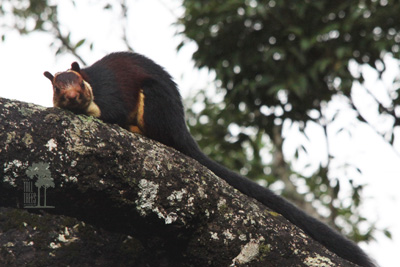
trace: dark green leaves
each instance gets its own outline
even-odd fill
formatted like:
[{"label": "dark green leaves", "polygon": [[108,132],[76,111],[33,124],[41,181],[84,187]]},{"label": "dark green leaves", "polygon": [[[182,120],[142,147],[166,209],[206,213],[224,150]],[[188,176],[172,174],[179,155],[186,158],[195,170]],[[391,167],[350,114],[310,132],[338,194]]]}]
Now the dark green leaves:
[{"label": "dark green leaves", "polygon": [[[284,139],[280,130],[282,125],[297,123],[302,129],[311,121],[324,128],[326,141],[328,142],[326,126],[336,120],[336,115],[331,119],[326,118],[325,109],[330,100],[338,95],[349,103],[349,109],[353,109],[361,122],[368,123],[368,119],[363,117],[354,104],[351,95],[353,84],[364,81],[362,74],[354,78],[349,68],[349,62],[369,65],[381,74],[386,68],[383,58],[388,52],[396,57],[400,57],[400,18],[398,14],[400,3],[367,0],[363,1],[330,0],[289,2],[281,0],[259,1],[254,0],[240,1],[233,0],[219,1],[207,1],[183,0],[186,12],[179,22],[184,26],[183,35],[196,43],[198,48],[194,56],[197,66],[206,67],[215,71],[221,89],[225,94],[223,110],[218,110],[218,104],[210,103],[206,100],[206,107],[199,116],[204,115],[209,117],[207,125],[193,124],[193,131],[202,134],[204,142],[200,146],[205,146],[213,157],[223,161],[228,167],[247,168],[247,176],[255,178],[265,177],[270,183],[275,179],[282,180],[289,189],[290,183],[285,177],[295,177],[288,160],[277,158],[282,147],[280,139]],[[304,178],[298,175],[298,179],[306,179],[309,192],[317,199],[329,199],[333,202],[338,196],[340,185],[338,177],[330,172],[332,162],[335,158],[327,150],[328,166],[320,166],[311,177]],[[371,238],[374,227],[364,236],[357,230],[357,224],[365,219],[359,216],[357,220],[350,221],[350,215],[361,202],[361,186],[354,185],[351,198],[353,207],[332,206],[327,202],[320,202],[330,209],[332,222],[339,216],[354,227],[352,231],[354,238],[358,240]],[[381,114],[390,114],[396,122],[400,121],[399,115],[392,112],[400,102],[397,94],[393,94],[392,104],[377,111]],[[349,180],[354,175],[362,176],[357,166],[345,163],[343,167]],[[233,124],[238,125],[240,138],[226,138]],[[269,162],[260,163],[255,161],[265,157],[266,146],[275,158]],[[308,154],[307,145],[300,145],[294,155]],[[272,167],[272,173],[279,176],[272,178],[262,171]],[[270,142],[254,142],[260,132],[264,136],[260,139]],[[218,134],[210,136],[210,129],[217,129]],[[235,159],[225,156],[235,150]],[[351,132],[343,126],[338,132]],[[330,188],[332,180],[337,181],[329,191],[325,188]],[[215,125],[218,120],[224,121],[223,125]],[[248,153],[249,149],[253,154],[249,157]],[[320,115],[310,117],[311,113]],[[277,173],[279,169],[287,171]],[[231,142],[230,146],[225,142]]]}]

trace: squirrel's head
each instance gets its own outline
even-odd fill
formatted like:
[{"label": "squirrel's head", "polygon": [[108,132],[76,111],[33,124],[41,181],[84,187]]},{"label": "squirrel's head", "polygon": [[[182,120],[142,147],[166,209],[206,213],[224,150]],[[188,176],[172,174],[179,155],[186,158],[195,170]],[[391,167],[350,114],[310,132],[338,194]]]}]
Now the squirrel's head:
[{"label": "squirrel's head", "polygon": [[53,103],[55,107],[58,107],[68,109],[77,113],[84,113],[93,100],[93,94],[91,86],[83,79],[79,65],[77,62],[71,63],[71,69],[67,71],[57,73],[53,76],[50,72],[44,72],[44,76],[48,78],[52,82],[53,88]]}]

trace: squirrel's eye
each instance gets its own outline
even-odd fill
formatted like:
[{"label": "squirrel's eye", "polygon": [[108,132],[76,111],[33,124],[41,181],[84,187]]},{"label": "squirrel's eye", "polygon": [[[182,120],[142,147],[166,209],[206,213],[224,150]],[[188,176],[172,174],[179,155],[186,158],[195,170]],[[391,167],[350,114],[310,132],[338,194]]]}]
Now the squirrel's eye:
[{"label": "squirrel's eye", "polygon": [[82,89],[86,89],[85,88],[83,80],[80,85]]},{"label": "squirrel's eye", "polygon": [[60,92],[60,88],[55,86],[54,89],[56,93],[59,93]]}]

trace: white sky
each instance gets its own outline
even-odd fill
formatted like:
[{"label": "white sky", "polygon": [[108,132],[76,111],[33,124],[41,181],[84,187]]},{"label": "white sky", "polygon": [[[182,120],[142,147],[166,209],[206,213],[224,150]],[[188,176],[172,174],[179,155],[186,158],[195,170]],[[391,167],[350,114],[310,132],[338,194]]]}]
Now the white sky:
[{"label": "white sky", "polygon": [[[363,193],[367,198],[362,209],[363,214],[372,220],[378,222],[378,227],[383,228],[389,227],[393,235],[393,241],[377,235],[377,241],[360,245],[382,266],[396,266],[398,262],[397,255],[400,250],[400,196],[399,192],[400,182],[400,148],[397,144],[398,155],[368,126],[356,122],[352,127],[351,138],[344,133],[336,134],[339,126],[332,126],[328,132],[331,137],[330,148],[340,161],[354,163],[362,170],[362,180],[356,182],[369,184]],[[164,67],[174,78],[181,88],[181,92],[184,97],[192,94],[202,88],[207,88],[214,93],[214,87],[209,85],[216,75],[205,70],[199,71],[195,69],[190,57],[197,47],[193,44],[185,47],[177,54],[176,47],[182,39],[176,35],[177,29],[172,25],[183,11],[178,1],[166,0],[131,0],[128,27],[128,38],[132,47],[138,52],[147,56]],[[22,37],[14,32],[7,32],[6,43],[0,43],[0,97],[15,99],[47,106],[52,106],[52,89],[50,83],[43,75],[44,71],[56,72],[69,69],[71,62],[78,60],[71,55],[54,56],[55,51],[48,47],[53,39],[45,33],[38,33]],[[115,12],[104,13],[102,9],[103,1],[77,1],[77,8],[73,8],[69,1],[59,1],[60,20],[72,33],[72,39],[78,41],[84,37],[94,42],[94,50],[83,49],[79,52],[90,65],[108,53],[126,49],[121,41],[120,21]],[[310,138],[317,141],[307,145],[311,163],[315,166],[323,160],[321,150],[323,146],[320,129],[311,126],[306,130]],[[373,110],[367,96],[362,96],[362,90],[356,89],[354,91],[365,111]],[[298,136],[294,130],[284,146],[288,154],[292,153]],[[382,84],[376,81],[373,73],[366,70],[369,79],[368,84],[372,90],[378,90]],[[399,72],[397,64],[393,61],[390,66],[393,71],[388,73],[386,79],[390,83]],[[342,123],[349,125],[354,124],[354,116],[343,109]],[[345,105],[338,99],[329,105],[334,109]],[[377,118],[376,125],[385,124]],[[0,18],[0,23],[6,18]]]}]

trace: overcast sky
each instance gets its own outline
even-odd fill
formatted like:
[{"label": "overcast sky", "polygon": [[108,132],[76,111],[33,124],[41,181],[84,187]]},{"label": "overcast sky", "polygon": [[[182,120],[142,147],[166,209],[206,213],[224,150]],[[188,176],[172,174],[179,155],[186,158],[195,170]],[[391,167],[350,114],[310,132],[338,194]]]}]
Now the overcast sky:
[{"label": "overcast sky", "polygon": [[[332,152],[340,156],[343,162],[355,163],[362,171],[362,180],[357,182],[370,184],[365,191],[366,200],[362,211],[364,215],[378,222],[380,228],[389,227],[393,234],[393,241],[378,235],[378,241],[360,245],[383,266],[396,266],[399,261],[396,256],[400,250],[400,201],[399,197],[400,177],[400,148],[397,144],[398,155],[368,126],[359,123],[352,126],[354,114],[349,113],[342,116],[342,122],[352,128],[352,136],[335,135],[335,127],[331,127],[332,145]],[[212,92],[214,91],[211,83],[215,75],[205,70],[199,71],[195,69],[190,57],[196,48],[195,44],[190,44],[177,53],[176,48],[181,40],[181,36],[176,36],[177,28],[171,25],[183,12],[179,1],[165,0],[138,0],[130,2],[128,29],[128,38],[132,47],[138,52],[151,58],[169,71],[180,87],[184,97],[191,95],[203,87]],[[44,71],[56,72],[68,69],[71,63],[77,59],[70,55],[54,56],[55,51],[49,48],[53,38],[43,32],[22,37],[15,32],[7,32],[6,41],[0,44],[0,96],[47,106],[52,106],[52,89],[49,81],[43,75]],[[77,1],[77,8],[73,7],[69,1],[59,1],[60,19],[72,33],[72,39],[78,41],[84,37],[94,42],[94,50],[82,49],[80,53],[89,65],[110,52],[124,50],[125,47],[121,41],[120,20],[116,12],[103,12],[101,1]],[[308,146],[310,158],[315,165],[321,163],[321,145],[317,142]],[[377,81],[372,71],[367,76],[371,90],[376,90],[385,85]],[[386,81],[390,81],[399,73],[397,63],[388,59],[392,72],[387,74]],[[312,140],[322,139],[320,129],[311,126],[307,131]],[[285,150],[290,154],[299,135],[288,136]],[[360,105],[364,105],[367,113],[370,103],[368,97],[362,96],[362,91],[356,88],[354,93],[360,95]],[[330,104],[335,109],[344,105],[339,98]],[[0,18],[0,23],[8,18]],[[382,122],[377,119],[377,125]]]}]

